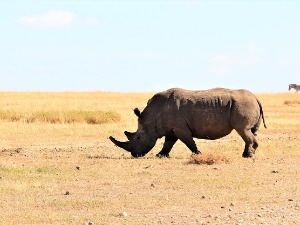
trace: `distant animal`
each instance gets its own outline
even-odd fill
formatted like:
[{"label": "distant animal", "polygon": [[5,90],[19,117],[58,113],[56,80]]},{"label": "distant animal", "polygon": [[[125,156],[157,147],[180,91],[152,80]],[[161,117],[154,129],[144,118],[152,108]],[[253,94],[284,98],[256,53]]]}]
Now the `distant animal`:
[{"label": "distant animal", "polygon": [[124,132],[127,137],[128,141],[122,142],[117,140],[111,136],[109,138],[115,145],[131,153],[132,157],[141,157],[148,153],[156,144],[157,139],[165,137],[165,141],[162,150],[155,156],[160,157],[168,157],[173,146],[179,138],[194,154],[201,154],[192,137],[203,139],[215,140],[230,134],[234,128],[245,142],[245,146],[242,157],[253,157],[258,146],[256,135],[262,120],[266,129],[266,126],[262,106],[259,100],[250,92],[246,90],[234,90],[218,88],[200,91],[193,91],[176,88],[174,88],[156,94],[149,100],[145,108],[142,112],[137,108],[133,110],[138,119],[138,127],[136,132]]},{"label": "distant animal", "polygon": [[295,89],[296,93],[299,91],[300,91],[300,85],[294,84],[289,84],[289,92],[291,89]]}]

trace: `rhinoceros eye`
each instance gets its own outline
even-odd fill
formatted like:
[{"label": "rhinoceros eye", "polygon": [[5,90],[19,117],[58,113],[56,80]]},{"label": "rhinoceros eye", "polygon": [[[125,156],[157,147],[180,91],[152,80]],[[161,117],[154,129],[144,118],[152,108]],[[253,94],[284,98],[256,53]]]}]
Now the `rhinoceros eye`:
[{"label": "rhinoceros eye", "polygon": [[138,136],[136,138],[137,141],[140,141],[140,138],[142,137]]}]

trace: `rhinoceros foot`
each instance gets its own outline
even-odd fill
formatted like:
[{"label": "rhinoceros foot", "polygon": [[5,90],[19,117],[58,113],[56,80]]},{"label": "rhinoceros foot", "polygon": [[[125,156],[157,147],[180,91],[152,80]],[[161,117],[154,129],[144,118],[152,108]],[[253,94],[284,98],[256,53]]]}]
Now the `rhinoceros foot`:
[{"label": "rhinoceros foot", "polygon": [[156,157],[161,158],[170,158],[169,154],[167,152],[166,154],[162,153],[158,153],[157,155],[156,153]]},{"label": "rhinoceros foot", "polygon": [[193,155],[196,154],[196,155],[199,154],[203,154],[198,150],[192,153]]},{"label": "rhinoceros foot", "polygon": [[244,151],[242,155],[242,157],[247,158],[251,158],[255,156],[255,154],[251,151]]},{"label": "rhinoceros foot", "polygon": [[139,153],[131,153],[132,157],[136,158],[145,156],[145,154]]}]

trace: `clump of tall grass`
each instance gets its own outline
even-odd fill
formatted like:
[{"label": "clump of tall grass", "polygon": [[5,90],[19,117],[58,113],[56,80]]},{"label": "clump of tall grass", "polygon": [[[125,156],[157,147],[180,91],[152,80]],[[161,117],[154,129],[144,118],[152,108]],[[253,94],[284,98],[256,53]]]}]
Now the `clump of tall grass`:
[{"label": "clump of tall grass", "polygon": [[26,112],[4,111],[0,111],[0,120],[12,122],[21,122],[30,123],[39,122],[44,123],[61,124],[68,123],[66,124],[75,123],[100,124],[116,122],[120,121],[121,117],[118,113],[110,111],[105,112],[103,111],[88,111],[75,110],[71,111],[58,111],[32,112],[30,113]]},{"label": "clump of tall grass", "polygon": [[283,102],[285,103],[283,104],[287,105],[291,105],[300,104],[300,100],[287,100]]},{"label": "clump of tall grass", "polygon": [[190,159],[189,164],[205,164],[210,165],[220,163],[229,163],[229,159],[225,156],[216,154],[203,154],[195,155],[193,154]]}]

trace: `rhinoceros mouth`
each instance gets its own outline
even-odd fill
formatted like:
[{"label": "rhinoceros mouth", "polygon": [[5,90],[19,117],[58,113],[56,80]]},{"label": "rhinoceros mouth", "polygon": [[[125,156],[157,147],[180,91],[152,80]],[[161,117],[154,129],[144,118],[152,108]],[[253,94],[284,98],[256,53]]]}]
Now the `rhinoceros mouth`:
[{"label": "rhinoceros mouth", "polygon": [[152,149],[156,142],[156,140],[149,140],[152,142],[148,143],[142,147],[135,145],[135,143],[134,142],[129,140],[129,141],[122,142],[115,139],[114,137],[110,136],[109,139],[117,146],[129,152],[131,152],[132,157],[136,158],[145,156],[148,152]]}]

